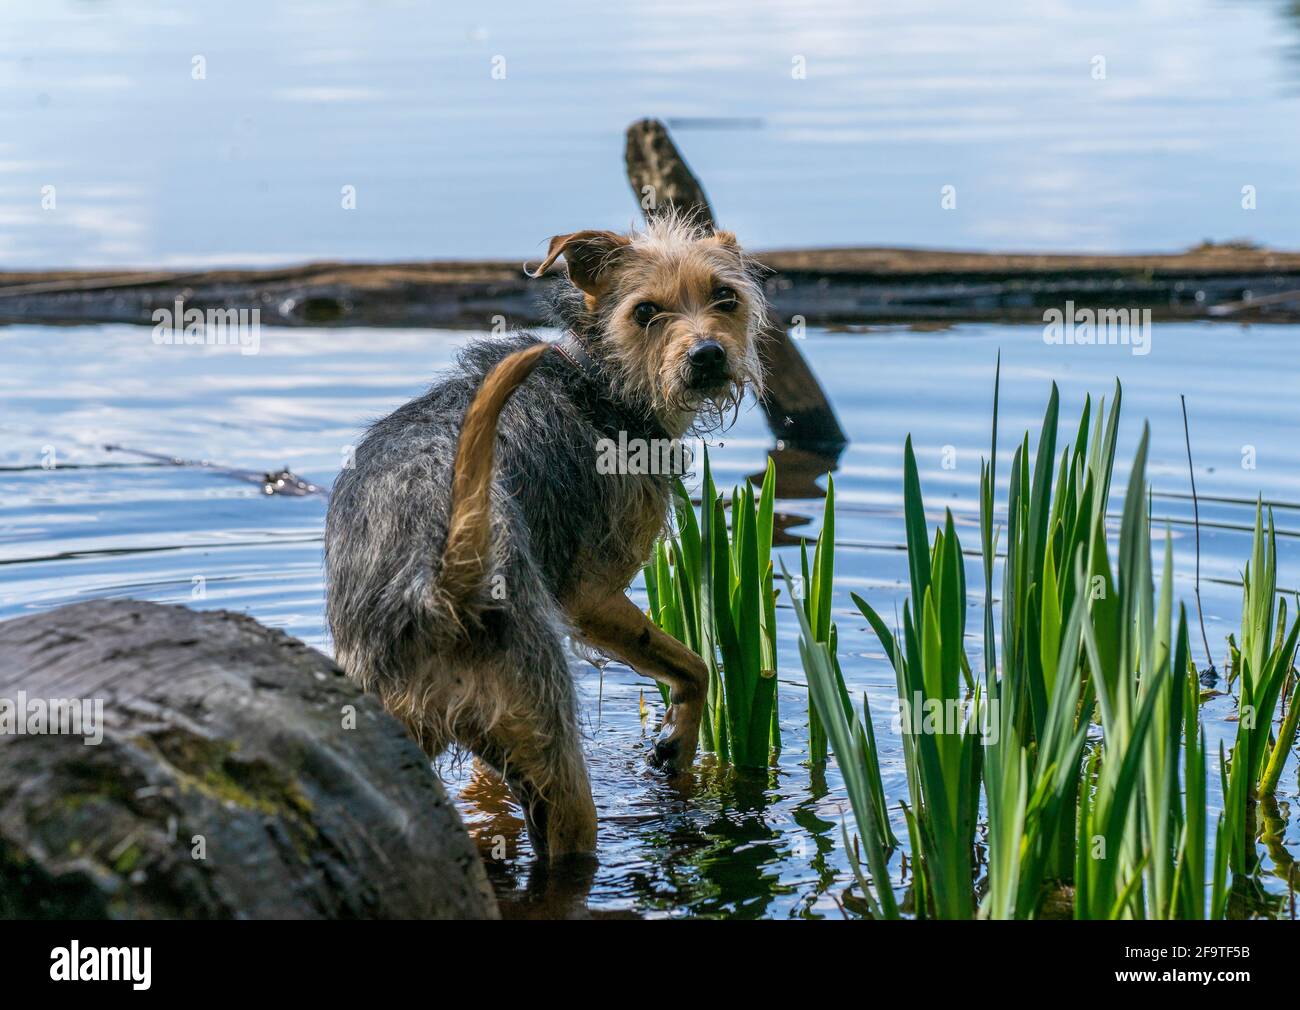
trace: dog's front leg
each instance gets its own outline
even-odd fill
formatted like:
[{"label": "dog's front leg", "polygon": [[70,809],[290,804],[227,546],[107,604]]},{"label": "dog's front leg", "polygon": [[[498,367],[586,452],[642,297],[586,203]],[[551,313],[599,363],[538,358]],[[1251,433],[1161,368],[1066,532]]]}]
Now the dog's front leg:
[{"label": "dog's front leg", "polygon": [[680,642],[657,627],[625,596],[620,596],[584,607],[572,617],[580,636],[589,644],[626,662],[638,672],[667,685],[670,690],[670,707],[652,753],[653,762],[675,772],[689,768],[694,758],[708,685],[708,672],[703,660]]}]

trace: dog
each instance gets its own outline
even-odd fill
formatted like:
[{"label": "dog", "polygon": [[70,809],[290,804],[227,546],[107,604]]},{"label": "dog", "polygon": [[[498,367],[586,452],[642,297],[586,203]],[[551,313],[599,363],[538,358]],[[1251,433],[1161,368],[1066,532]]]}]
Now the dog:
[{"label": "dog", "polygon": [[713,230],[671,211],[626,234],[591,229],[553,237],[535,278],[564,258],[568,279],[554,282],[550,309],[565,338],[553,344],[526,333],[471,341],[451,375],[369,428],[331,492],[325,543],[328,618],[338,661],[350,677],[381,700],[432,757],[451,747],[470,752],[499,774],[523,808],[528,833],[540,858],[595,852],[596,814],[582,751],[575,690],[564,647],[566,633],[669,687],[671,702],[649,759],[673,774],[693,763],[707,688],[708,671],[702,659],[650,621],[624,593],[667,525],[672,474],[597,472],[597,445],[607,439],[675,439],[721,426],[747,390],[762,394],[760,342],[767,315],[759,271],[729,232]]}]

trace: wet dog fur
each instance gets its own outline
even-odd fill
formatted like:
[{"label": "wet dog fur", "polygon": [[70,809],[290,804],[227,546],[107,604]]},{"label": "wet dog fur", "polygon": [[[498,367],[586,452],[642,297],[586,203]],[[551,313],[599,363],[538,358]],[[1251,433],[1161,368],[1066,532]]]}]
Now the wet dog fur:
[{"label": "wet dog fur", "polygon": [[596,815],[582,752],[575,689],[563,645],[566,633],[668,685],[671,704],[651,759],[672,772],[692,764],[708,682],[701,659],[651,623],[624,593],[666,525],[671,475],[599,473],[596,464],[599,440],[675,438],[723,424],[747,390],[760,391],[759,341],[766,310],[755,268],[730,233],[710,231],[677,214],[665,214],[630,234],[587,230],[555,237],[535,277],[563,257],[568,271],[551,296],[556,322],[580,342],[592,367],[580,368],[534,335],[470,341],[453,371],[424,394],[371,426],[333,488],[326,529],[327,611],[338,660],[352,678],[379,697],[433,757],[450,747],[473,753],[500,775],[522,805],[535,850],[551,858],[595,851]]}]

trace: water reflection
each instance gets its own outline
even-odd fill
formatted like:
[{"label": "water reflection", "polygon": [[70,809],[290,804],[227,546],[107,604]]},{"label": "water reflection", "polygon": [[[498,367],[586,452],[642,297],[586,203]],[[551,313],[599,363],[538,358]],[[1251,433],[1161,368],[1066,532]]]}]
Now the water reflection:
[{"label": "water reflection", "polygon": [[[822,499],[825,495],[825,477],[837,469],[843,450],[830,452],[779,443],[767,453],[775,468],[776,481],[775,492],[778,499]],[[749,476],[752,483],[761,484],[765,472],[759,472]]]}]

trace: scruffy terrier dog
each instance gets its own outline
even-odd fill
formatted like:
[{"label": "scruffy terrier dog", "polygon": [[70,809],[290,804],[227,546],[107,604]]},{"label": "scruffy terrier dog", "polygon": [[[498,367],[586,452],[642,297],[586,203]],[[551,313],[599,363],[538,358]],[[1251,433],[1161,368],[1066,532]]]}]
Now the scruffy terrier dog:
[{"label": "scruffy terrier dog", "polygon": [[595,851],[596,815],[581,746],[575,690],[562,641],[565,632],[670,687],[671,704],[650,760],[675,772],[693,762],[708,679],[703,660],[652,624],[624,594],[666,524],[672,475],[597,472],[598,443],[605,439],[667,439],[719,425],[748,389],[761,388],[758,344],[766,309],[755,269],[729,232],[710,231],[671,213],[630,234],[586,230],[553,238],[537,277],[563,256],[569,273],[551,297],[557,320],[568,333],[558,345],[525,334],[470,342],[451,375],[371,427],[333,489],[326,531],[328,615],[340,665],[402,720],[430,756],[454,745],[476,755],[499,773],[521,804],[535,849],[548,857]]}]

